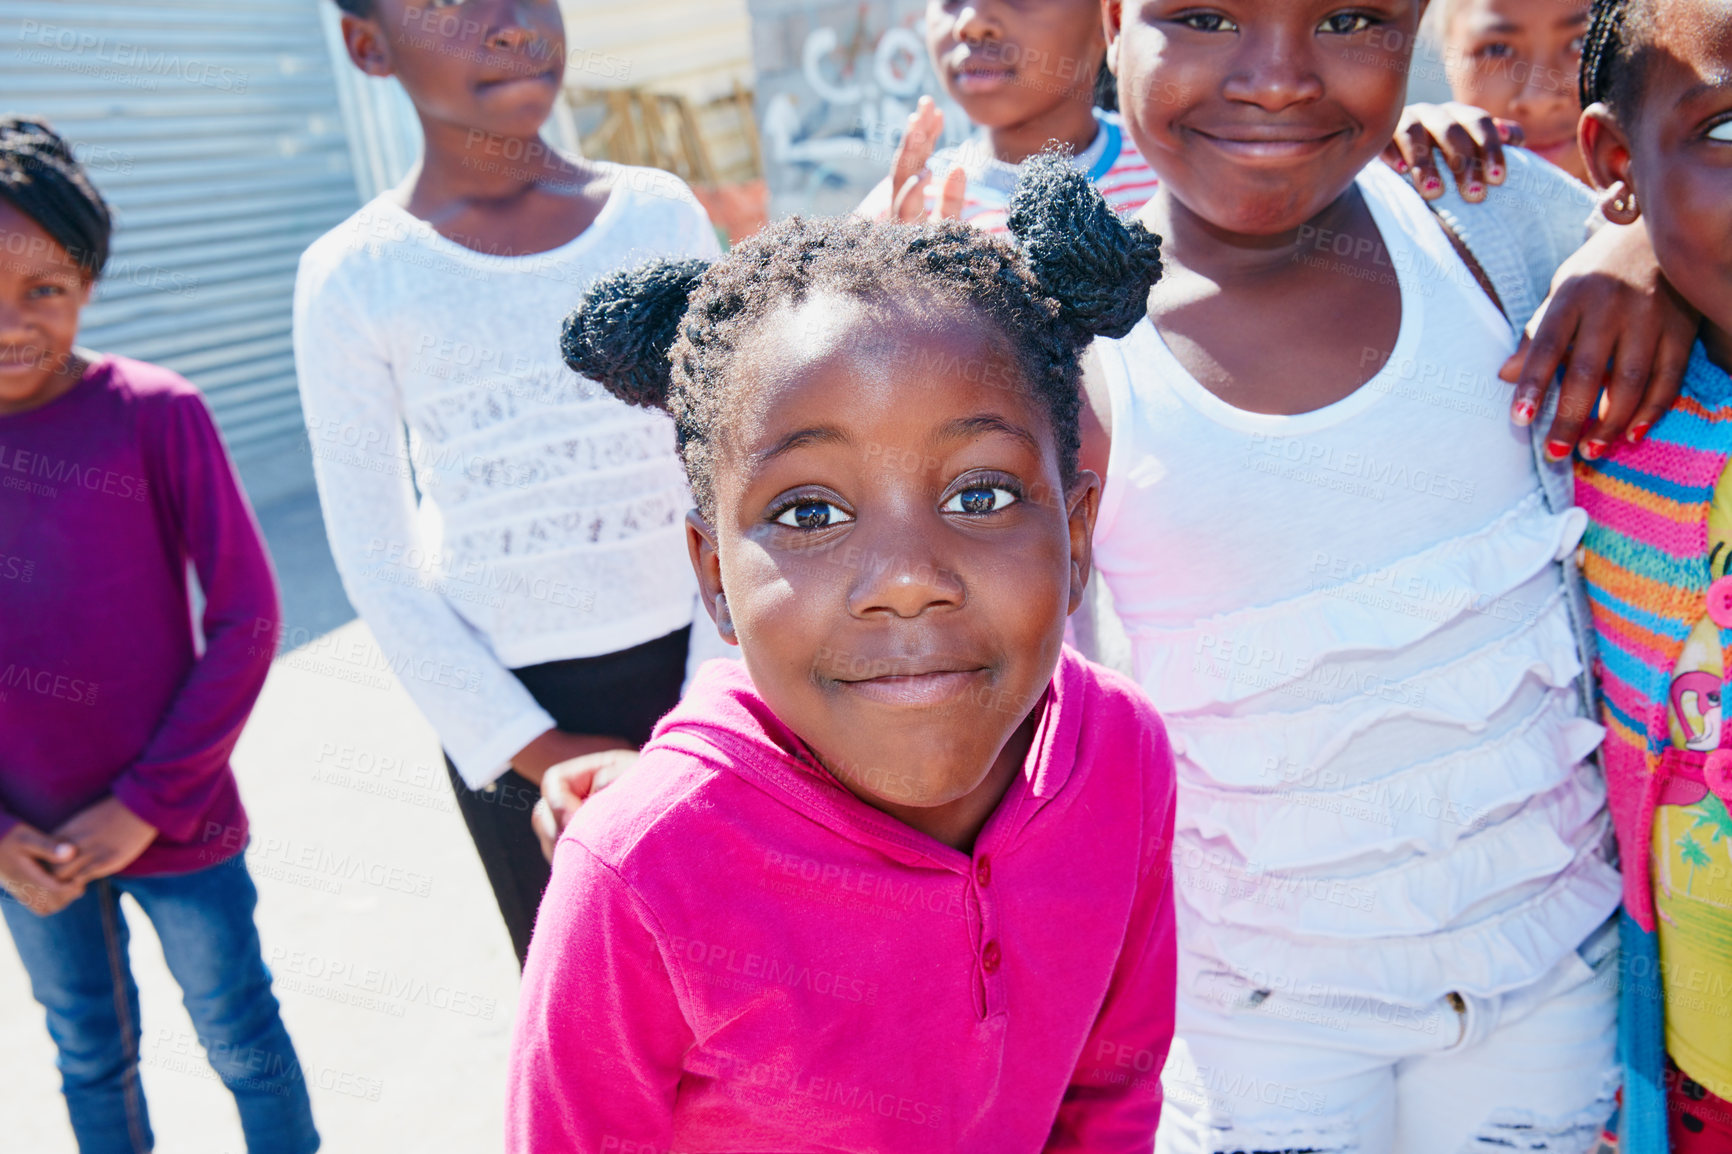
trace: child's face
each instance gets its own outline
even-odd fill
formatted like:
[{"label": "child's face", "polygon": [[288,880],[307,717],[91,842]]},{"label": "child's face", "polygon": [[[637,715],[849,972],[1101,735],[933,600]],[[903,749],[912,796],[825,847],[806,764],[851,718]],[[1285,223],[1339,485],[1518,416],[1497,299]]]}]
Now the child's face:
[{"label": "child's face", "polygon": [[534,136],[548,117],[561,87],[566,56],[563,22],[556,0],[466,0],[462,3],[434,0],[378,0],[368,27],[378,66],[364,65],[370,73],[396,76],[423,117],[491,134],[515,137]]},{"label": "child's face", "polygon": [[1454,98],[1521,124],[1528,148],[1582,180],[1587,180],[1586,167],[1576,143],[1576,126],[1580,111],[1578,77],[1590,6],[1587,0],[1456,0],[1447,13],[1444,28],[1445,57]]},{"label": "child's face", "polygon": [[1732,356],[1732,0],[1655,0],[1651,48],[1636,59],[1642,73],[1637,105],[1626,124],[1611,123],[1612,131],[1584,126],[1583,138],[1602,188],[1626,182],[1645,221],[1660,265],[1673,287],[1702,313],[1713,330],[1711,344],[1722,360]]},{"label": "child's face", "polygon": [[1024,124],[1064,101],[1092,101],[1094,82],[1106,52],[1099,0],[927,0],[926,37],[933,65],[950,96],[962,107],[972,122],[991,129]]},{"label": "child's face", "polygon": [[1220,231],[1242,235],[1275,235],[1297,229],[1337,199],[1391,139],[1403,105],[1413,35],[1424,5],[1417,0],[1216,0],[1205,7],[1192,0],[1106,0],[1109,39],[1114,40],[1123,113],[1138,147],[1157,173],[1167,194]]},{"label": "child's face", "polygon": [[87,303],[91,285],[78,263],[36,221],[5,200],[0,200],[0,414],[32,408],[55,386],[56,379],[70,369],[81,308]]},{"label": "child's face", "polygon": [[695,518],[690,540],[701,583],[712,606],[720,592],[754,684],[770,706],[845,786],[866,802],[924,829],[935,815],[978,803],[1007,744],[1038,704],[1054,672],[1067,616],[1083,594],[1098,483],[1087,473],[1065,494],[1048,418],[990,324],[956,310],[934,320],[888,304],[871,307],[826,293],[771,316],[734,370],[746,385],[729,401],[728,436],[716,449],[714,527]]}]

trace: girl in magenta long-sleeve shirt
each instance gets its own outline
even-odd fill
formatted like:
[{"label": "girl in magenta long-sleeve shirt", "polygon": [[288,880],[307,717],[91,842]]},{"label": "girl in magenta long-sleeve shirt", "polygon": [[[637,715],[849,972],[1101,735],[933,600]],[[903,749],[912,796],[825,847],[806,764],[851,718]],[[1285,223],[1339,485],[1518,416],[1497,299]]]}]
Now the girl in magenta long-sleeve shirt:
[{"label": "girl in magenta long-sleeve shirt", "polygon": [[[121,895],[130,895],[150,920],[212,1068],[233,1093],[250,1154],[308,1154],[319,1146],[304,1078],[271,989],[253,918],[256,894],[242,857],[248,828],[229,758],[268,673],[279,622],[276,588],[263,542],[211,417],[195,387],[166,368],[75,349],[80,312],[107,258],[109,212],[63,140],[42,123],[0,117],[0,596],[0,913],[57,1046],[64,1098],[81,1154],[150,1150],[153,1136],[139,1075],[141,1027]],[[189,566],[204,595],[201,648],[190,616]]]},{"label": "girl in magenta long-sleeve shirt", "polygon": [[1171,901],[1172,759],[1159,721],[1132,685],[1063,649],[1064,622],[1083,594],[1099,480],[1076,467],[1079,355],[1093,335],[1128,330],[1159,267],[1157,238],[1118,221],[1080,174],[1051,159],[1033,163],[1011,217],[1023,251],[955,223],[900,227],[853,219],[783,222],[713,265],[662,263],[601,282],[566,326],[567,360],[626,399],[672,410],[697,504],[687,535],[699,583],[724,638],[740,645],[745,667],[711,663],[623,781],[587,803],[559,844],[525,973],[512,1065],[507,1144],[517,1152],[798,1151],[1147,1151],[1162,1102],[1158,1078],[1172,1030],[1174,951]]}]

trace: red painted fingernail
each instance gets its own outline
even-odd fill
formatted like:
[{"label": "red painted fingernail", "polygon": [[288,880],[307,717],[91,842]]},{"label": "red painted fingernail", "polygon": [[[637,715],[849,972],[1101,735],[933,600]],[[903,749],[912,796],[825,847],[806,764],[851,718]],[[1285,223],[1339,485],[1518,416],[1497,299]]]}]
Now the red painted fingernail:
[{"label": "red painted fingernail", "polygon": [[1569,455],[1572,447],[1566,442],[1555,440],[1547,440],[1545,451],[1548,459],[1554,461],[1560,461]]},{"label": "red painted fingernail", "polygon": [[1487,174],[1488,178],[1494,182],[1502,180],[1504,176],[1504,171],[1502,167],[1494,165],[1488,167]]},{"label": "red painted fingernail", "polygon": [[1411,165],[1403,159],[1397,159],[1396,170],[1399,174],[1405,174],[1410,171]]},{"label": "red painted fingernail", "polygon": [[1519,425],[1530,425],[1537,414],[1537,406],[1533,400],[1524,399],[1515,403],[1512,410],[1512,419]]},{"label": "red painted fingernail", "polygon": [[1441,180],[1436,177],[1428,177],[1425,181],[1425,191],[1430,192],[1441,192],[1443,188]]},{"label": "red painted fingernail", "polygon": [[1652,422],[1642,422],[1631,426],[1627,432],[1627,439],[1632,443],[1640,443],[1652,428]]},{"label": "red painted fingernail", "polygon": [[1591,461],[1597,460],[1604,456],[1609,447],[1607,441],[1588,441],[1582,446],[1581,453],[1584,458]]},{"label": "red painted fingernail", "polygon": [[1477,197],[1483,195],[1485,191],[1484,186],[1477,182],[1469,182],[1464,192],[1464,196],[1469,197]]}]

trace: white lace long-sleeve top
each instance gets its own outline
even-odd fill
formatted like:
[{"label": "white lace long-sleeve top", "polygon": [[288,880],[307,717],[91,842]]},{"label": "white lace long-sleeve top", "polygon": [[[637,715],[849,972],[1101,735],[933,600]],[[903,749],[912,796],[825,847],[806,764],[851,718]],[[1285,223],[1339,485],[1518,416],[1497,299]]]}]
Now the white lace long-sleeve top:
[{"label": "white lace long-sleeve top", "polygon": [[382,196],[311,245],[300,261],[295,298],[294,347],[313,463],[331,547],[348,595],[466,781],[475,788],[503,774],[514,754],[553,723],[509,669],[613,652],[660,637],[692,621],[695,587],[684,543],[684,516],[691,503],[667,416],[627,406],[566,368],[557,350],[562,321],[600,275],[651,259],[716,256],[719,246],[706,214],[682,182],[662,171],[620,167],[605,207],[585,233],[557,249],[525,256],[492,256],[457,245]]}]

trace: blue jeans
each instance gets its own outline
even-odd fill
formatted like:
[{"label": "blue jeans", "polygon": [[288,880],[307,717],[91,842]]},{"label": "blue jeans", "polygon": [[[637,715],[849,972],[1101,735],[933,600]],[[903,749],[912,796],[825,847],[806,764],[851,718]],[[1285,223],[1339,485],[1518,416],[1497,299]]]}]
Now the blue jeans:
[{"label": "blue jeans", "polygon": [[139,1000],[128,962],[129,933],[118,899],[130,893],[151,920],[209,1063],[235,1098],[250,1154],[309,1154],[319,1146],[304,1078],[274,997],[253,918],[257,895],[241,855],[217,865],[183,875],[106,878],[90,885],[82,897],[55,915],[40,918],[0,890],[0,910],[15,942],[57,1048],[63,1091],[81,1154],[134,1154],[152,1150],[154,1143],[139,1077]]}]

